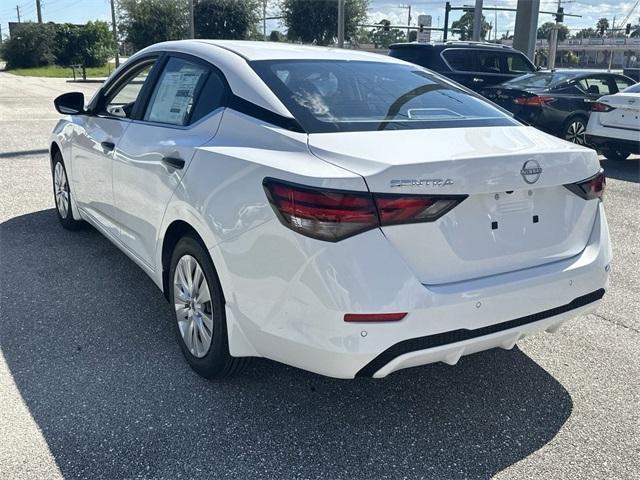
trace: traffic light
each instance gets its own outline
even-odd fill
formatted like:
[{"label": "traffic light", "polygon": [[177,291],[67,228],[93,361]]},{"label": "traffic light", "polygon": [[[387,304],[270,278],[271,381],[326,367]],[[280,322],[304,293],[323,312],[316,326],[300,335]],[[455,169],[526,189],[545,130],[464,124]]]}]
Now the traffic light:
[{"label": "traffic light", "polygon": [[564,8],[560,6],[559,8],[558,6],[557,12],[555,16],[558,23],[563,23],[564,17]]},{"label": "traffic light", "polygon": [[626,26],[625,30],[625,34],[628,35],[630,35],[631,31],[631,25],[632,27],[631,23],[628,23]]}]

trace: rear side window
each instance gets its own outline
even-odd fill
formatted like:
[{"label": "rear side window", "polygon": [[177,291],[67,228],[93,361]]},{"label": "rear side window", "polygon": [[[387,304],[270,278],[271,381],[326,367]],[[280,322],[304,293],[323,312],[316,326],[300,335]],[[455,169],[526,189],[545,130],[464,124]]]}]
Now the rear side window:
[{"label": "rear side window", "polygon": [[275,60],[271,61],[253,61],[251,65],[307,132],[312,133],[344,131],[367,131],[391,129],[415,129],[518,125],[513,119],[482,98],[458,87],[437,75],[417,66],[383,62],[306,60],[285,61]]},{"label": "rear side window", "polygon": [[448,64],[453,70],[465,72],[471,72],[475,70],[474,63],[474,52],[468,50],[458,49],[447,49],[449,50],[444,50],[442,54]]},{"label": "rear side window", "polygon": [[179,58],[171,57],[167,63],[156,85],[143,120],[180,126],[187,125],[190,121],[195,101],[207,80],[210,70],[205,66]]}]

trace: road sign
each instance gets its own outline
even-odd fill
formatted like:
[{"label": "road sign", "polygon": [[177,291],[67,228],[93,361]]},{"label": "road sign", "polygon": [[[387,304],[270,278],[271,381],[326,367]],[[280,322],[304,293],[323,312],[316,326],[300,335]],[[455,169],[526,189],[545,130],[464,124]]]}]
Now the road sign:
[{"label": "road sign", "polygon": [[[417,43],[429,43],[431,40],[431,31],[427,29],[423,31],[422,28],[420,28],[417,34]],[[428,28],[432,26],[432,15],[418,15],[418,23],[419,27],[427,27]]]}]

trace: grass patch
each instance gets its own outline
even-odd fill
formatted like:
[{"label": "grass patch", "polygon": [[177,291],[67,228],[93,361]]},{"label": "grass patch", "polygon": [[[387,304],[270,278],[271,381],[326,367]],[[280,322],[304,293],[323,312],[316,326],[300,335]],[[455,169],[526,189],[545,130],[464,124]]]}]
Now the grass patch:
[{"label": "grass patch", "polygon": [[[71,67],[63,67],[55,65],[51,66],[28,68],[21,68],[6,70],[7,72],[15,75],[24,76],[59,78],[73,78],[73,73]],[[108,66],[103,67],[87,68],[86,70],[87,78],[98,77],[106,77],[114,70]],[[78,72],[78,77],[82,79],[81,72]]]}]

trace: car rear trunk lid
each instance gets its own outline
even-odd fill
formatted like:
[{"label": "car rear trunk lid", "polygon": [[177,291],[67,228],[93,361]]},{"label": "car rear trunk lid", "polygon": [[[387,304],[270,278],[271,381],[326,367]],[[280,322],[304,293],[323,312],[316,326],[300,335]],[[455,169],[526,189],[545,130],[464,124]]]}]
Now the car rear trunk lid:
[{"label": "car rear trunk lid", "polygon": [[309,135],[309,146],[312,153],[324,160],[362,175],[371,191],[377,193],[437,195],[468,195],[464,201],[436,221],[382,227],[383,232],[424,284],[442,284],[487,276],[549,263],[577,255],[586,247],[597,210],[597,201],[585,201],[563,186],[588,178],[600,169],[595,152],[554,138],[530,127],[517,126],[336,133]]}]

